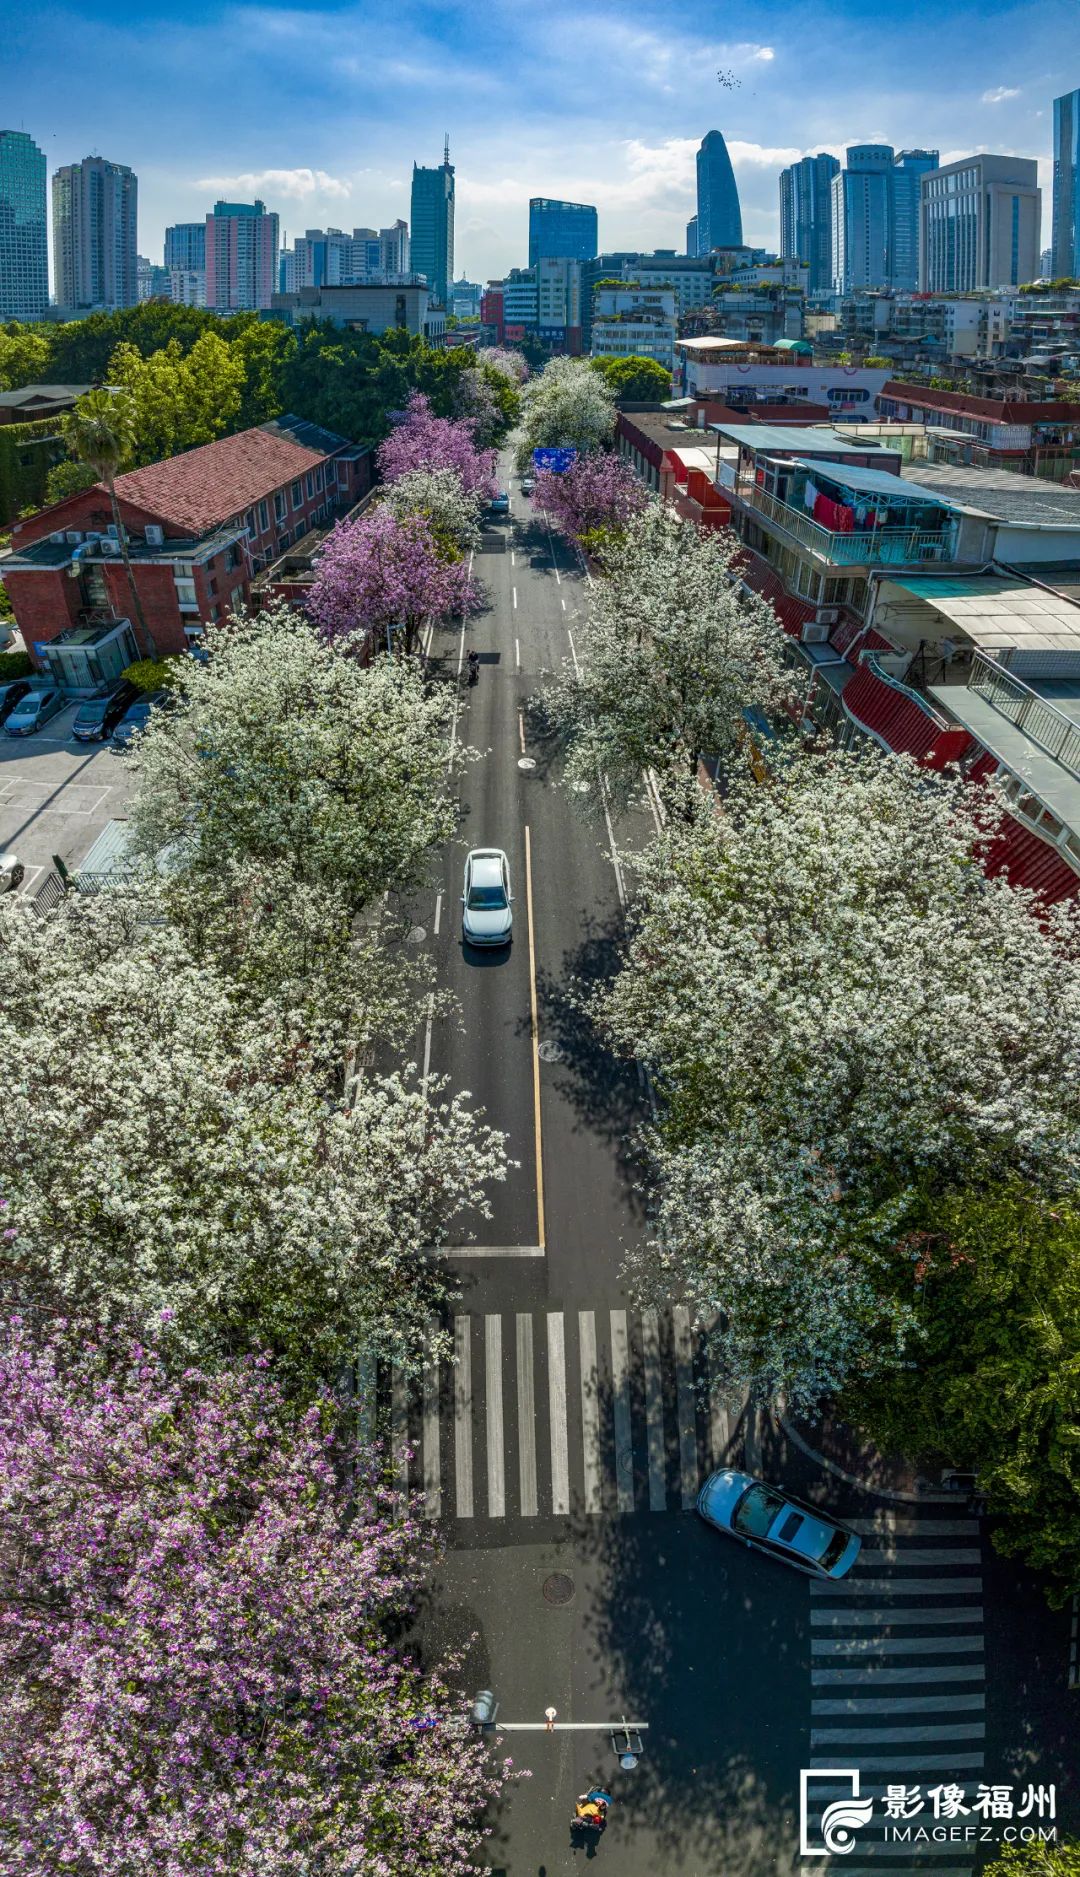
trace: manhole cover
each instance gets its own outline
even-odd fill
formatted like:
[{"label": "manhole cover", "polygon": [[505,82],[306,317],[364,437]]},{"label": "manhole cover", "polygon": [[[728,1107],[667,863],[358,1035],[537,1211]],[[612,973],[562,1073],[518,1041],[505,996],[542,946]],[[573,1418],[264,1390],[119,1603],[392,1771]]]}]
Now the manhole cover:
[{"label": "manhole cover", "polygon": [[542,1061],[550,1063],[562,1060],[565,1052],[562,1046],[556,1042],[545,1041],[539,1044],[537,1053]]},{"label": "manhole cover", "polygon": [[553,1573],[545,1579],[542,1588],[543,1597],[550,1605],[563,1605],[571,1601],[574,1595],[574,1581],[569,1575],[562,1573]]},{"label": "manhole cover", "polygon": [[417,925],[410,928],[407,937],[407,943],[414,945],[422,944],[426,938],[426,929]]},{"label": "manhole cover", "polygon": [[536,764],[535,760],[527,757],[518,758],[518,768],[523,771],[532,771],[536,769]]}]

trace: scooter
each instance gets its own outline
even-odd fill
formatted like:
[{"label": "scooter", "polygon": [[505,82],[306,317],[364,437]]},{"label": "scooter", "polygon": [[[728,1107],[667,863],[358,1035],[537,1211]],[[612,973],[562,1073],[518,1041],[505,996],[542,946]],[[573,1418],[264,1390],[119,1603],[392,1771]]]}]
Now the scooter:
[{"label": "scooter", "polygon": [[579,1796],[575,1812],[570,1822],[573,1830],[595,1833],[598,1838],[606,1827],[609,1808],[612,1802],[611,1795],[598,1788],[594,1788]]}]

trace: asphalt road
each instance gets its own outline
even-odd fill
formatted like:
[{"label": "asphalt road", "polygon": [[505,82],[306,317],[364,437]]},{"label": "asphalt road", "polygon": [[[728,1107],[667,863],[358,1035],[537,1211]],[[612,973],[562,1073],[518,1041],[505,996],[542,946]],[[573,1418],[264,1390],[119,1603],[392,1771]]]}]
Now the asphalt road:
[{"label": "asphalt road", "polygon": [[[941,1877],[966,1877],[994,1853],[973,1840],[887,1846],[880,1821],[885,1785],[959,1782],[970,1799],[982,1779],[1057,1781],[1059,1814],[1076,1820],[1075,1753],[1068,1697],[1069,1615],[1048,1613],[1037,1586],[995,1557],[963,1506],[889,1504],[823,1473],[742,1400],[708,1395],[706,1361],[685,1309],[641,1312],[619,1279],[623,1248],[640,1237],[644,1219],[627,1137],[647,1110],[643,1080],[600,1046],[571,990],[610,971],[621,922],[621,880],[602,815],[583,813],[559,786],[550,753],[532,732],[528,698],[569,652],[585,586],[575,557],[521,495],[504,459],[514,514],[489,528],[476,565],[488,606],[465,626],[438,634],[432,652],[443,671],[455,671],[471,645],[481,654],[479,683],[465,690],[457,733],[481,755],[463,777],[461,836],[417,921],[462,1014],[417,1041],[433,1072],[468,1090],[507,1137],[514,1168],[451,1259],[462,1289],[453,1324],[456,1360],[414,1382],[394,1375],[390,1392],[402,1473],[443,1524],[449,1549],[423,1619],[433,1649],[469,1641],[469,1688],[491,1688],[500,1704],[492,1748],[530,1772],[499,1805],[485,1856],[505,1877],[556,1877],[593,1854],[621,1877],[773,1877],[771,1873],[935,1869]],[[700,1479],[722,1459],[760,1471],[860,1525],[865,1552],[845,1588],[823,1589],[708,1530],[691,1510]],[[799,1859],[799,1768],[857,1767],[879,1810],[852,1855]],[[475,844],[506,849],[515,893],[514,942],[506,953],[473,952],[461,942],[460,899],[464,851]],[[598,1780],[616,1799],[606,1835],[592,1852],[572,1848],[569,1820],[576,1794]],[[620,1768],[610,1730],[623,1720],[640,1726],[642,1749],[634,1769]],[[653,827],[643,790],[641,807],[616,832],[624,848],[644,842]]]}]

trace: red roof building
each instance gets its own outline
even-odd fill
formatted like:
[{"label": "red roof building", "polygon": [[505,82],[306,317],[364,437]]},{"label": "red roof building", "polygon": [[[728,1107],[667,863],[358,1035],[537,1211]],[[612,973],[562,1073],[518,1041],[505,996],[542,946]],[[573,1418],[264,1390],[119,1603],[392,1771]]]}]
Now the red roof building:
[{"label": "red roof building", "polygon": [[[297,541],[349,511],[371,486],[371,451],[302,419],[286,417],[116,477],[115,489],[143,614],[160,655],[182,654],[210,623],[249,601],[253,578]],[[14,525],[9,553],[0,559],[0,572],[31,659],[71,693],[90,691],[113,677],[135,658],[145,654],[107,492],[100,483]]]}]

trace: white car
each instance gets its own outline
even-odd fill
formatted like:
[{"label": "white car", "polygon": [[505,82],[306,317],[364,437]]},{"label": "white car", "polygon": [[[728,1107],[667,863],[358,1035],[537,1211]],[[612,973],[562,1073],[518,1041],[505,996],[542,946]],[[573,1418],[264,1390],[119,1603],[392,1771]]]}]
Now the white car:
[{"label": "white car", "polygon": [[706,1480],[698,1496],[697,1510],[708,1523],[762,1552],[813,1577],[836,1580],[848,1574],[861,1549],[861,1539],[841,1525],[753,1477],[732,1469],[719,1469]]},{"label": "white car", "polygon": [[13,852],[0,852],[0,893],[17,890],[25,877],[25,868]]},{"label": "white car", "polygon": [[512,895],[507,857],[504,851],[493,848],[478,848],[470,851],[466,859],[462,900],[462,930],[466,942],[478,946],[500,946],[510,943],[512,928]]},{"label": "white car", "polygon": [[530,474],[526,474],[521,477],[520,485],[523,495],[530,495],[534,492],[535,484],[534,477]]}]

